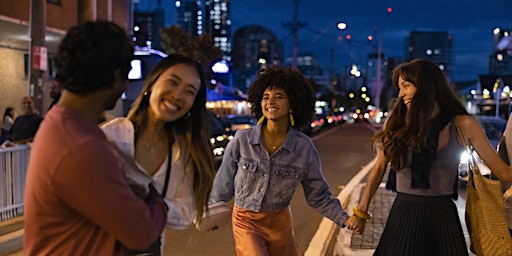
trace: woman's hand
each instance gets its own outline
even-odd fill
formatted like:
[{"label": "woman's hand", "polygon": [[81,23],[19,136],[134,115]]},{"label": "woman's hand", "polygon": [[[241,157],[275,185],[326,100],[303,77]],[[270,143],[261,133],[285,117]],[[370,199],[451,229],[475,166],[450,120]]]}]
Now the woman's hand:
[{"label": "woman's hand", "polygon": [[364,232],[366,222],[357,220],[355,217],[351,216],[346,220],[344,224],[347,229],[355,231],[354,232],[354,234],[358,235],[362,235]]}]

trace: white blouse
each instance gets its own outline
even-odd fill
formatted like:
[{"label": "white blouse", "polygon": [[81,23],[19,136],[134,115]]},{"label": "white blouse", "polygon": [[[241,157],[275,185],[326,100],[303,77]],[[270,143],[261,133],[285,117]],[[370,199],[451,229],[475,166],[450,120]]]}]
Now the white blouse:
[{"label": "white blouse", "polygon": [[[176,140],[172,147],[172,160],[169,184],[164,199],[169,208],[166,227],[171,229],[180,230],[186,229],[193,221],[196,215],[195,204],[193,193],[193,174],[191,169],[185,167],[188,152],[186,142],[176,136]],[[102,125],[102,129],[106,135],[112,139],[120,150],[134,158],[135,153],[134,136],[135,129],[131,121],[126,118],[116,118]],[[146,188],[151,182],[161,194],[165,180],[168,158],[168,156],[158,170],[152,177],[145,171],[141,165],[135,162],[140,169],[134,171],[133,168],[126,168],[126,176]]]}]

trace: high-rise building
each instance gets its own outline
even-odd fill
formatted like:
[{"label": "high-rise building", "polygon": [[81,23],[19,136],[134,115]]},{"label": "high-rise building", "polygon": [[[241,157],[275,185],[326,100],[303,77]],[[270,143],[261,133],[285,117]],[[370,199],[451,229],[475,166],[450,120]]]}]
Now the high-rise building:
[{"label": "high-rise building", "polygon": [[407,39],[406,44],[405,60],[408,61],[419,58],[430,60],[438,64],[440,68],[444,71],[445,75],[450,76],[452,57],[452,37],[448,32],[424,31],[412,31]]},{"label": "high-rise building", "polygon": [[[318,90],[321,92],[323,92],[331,89],[329,82],[329,74],[326,74],[322,68],[319,65],[318,59],[310,52],[299,52],[296,61],[297,69],[306,77],[313,80],[319,87]],[[288,66],[293,66],[293,56],[286,58],[285,65]]]},{"label": "high-rise building", "polygon": [[252,25],[240,28],[234,33],[233,38],[232,67],[233,66],[234,85],[245,91],[252,81],[258,70],[263,67],[275,65],[281,65],[283,61],[283,47],[282,42],[280,42],[274,32],[268,29],[258,25]]},{"label": "high-rise building", "polygon": [[495,75],[512,75],[512,29],[501,28],[497,28],[493,31],[494,35],[494,41],[492,54],[490,55],[489,62],[489,73]]},{"label": "high-rise building", "polygon": [[136,45],[142,47],[148,47],[154,49],[162,50],[161,44],[162,40],[159,32],[159,28],[164,27],[164,9],[157,9],[151,12],[142,12],[134,11],[134,17],[133,40]]},{"label": "high-rise building", "polygon": [[184,29],[184,30],[192,35],[202,35],[204,30],[204,14],[203,16],[204,11],[202,8],[202,1],[192,0],[184,0],[180,1],[176,1],[176,23]]},{"label": "high-rise building", "polygon": [[230,14],[231,10],[230,0],[178,0],[176,3],[176,22],[187,32],[194,36],[206,34],[212,36],[215,46],[217,46],[221,49],[224,61],[231,62],[231,19]]}]

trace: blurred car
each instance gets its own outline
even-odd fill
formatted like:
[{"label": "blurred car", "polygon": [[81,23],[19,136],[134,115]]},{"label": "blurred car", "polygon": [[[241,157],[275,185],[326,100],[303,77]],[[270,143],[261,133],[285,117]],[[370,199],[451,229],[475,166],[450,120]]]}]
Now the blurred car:
[{"label": "blurred car", "polygon": [[323,116],[325,120],[325,125],[333,126],[335,125],[343,122],[342,112],[339,112],[328,111],[324,112]]},{"label": "blurred car", "polygon": [[[506,127],[507,121],[501,118],[492,116],[475,116],[480,123],[490,143],[493,148],[497,149],[499,143]],[[459,180],[459,185],[464,188],[467,184],[469,169],[468,161],[471,159],[467,152],[462,152],[461,157],[458,168]],[[483,162],[474,151],[473,155],[477,163],[479,169],[483,176],[489,176],[491,173],[490,169]]]},{"label": "blurred car", "polygon": [[332,115],[333,115],[335,123],[336,124],[344,123],[345,122],[344,115],[344,111],[334,111]]},{"label": "blurred car", "polygon": [[230,140],[233,138],[234,132],[231,128],[231,124],[227,122],[216,116],[216,114],[208,110],[208,114],[210,133],[210,142],[212,146],[212,150],[216,163],[219,165],[222,160],[224,153],[225,148]]},{"label": "blurred car", "polygon": [[250,114],[245,114],[247,115],[229,115],[226,119],[227,122],[231,124],[231,130],[236,131],[242,129],[250,128],[251,127],[256,126],[257,122],[257,120],[254,115]]},{"label": "blurred car", "polygon": [[300,131],[309,136],[311,136],[315,134],[324,126],[325,122],[325,117],[321,115],[317,114],[316,114],[313,119],[312,121],[300,128]]}]

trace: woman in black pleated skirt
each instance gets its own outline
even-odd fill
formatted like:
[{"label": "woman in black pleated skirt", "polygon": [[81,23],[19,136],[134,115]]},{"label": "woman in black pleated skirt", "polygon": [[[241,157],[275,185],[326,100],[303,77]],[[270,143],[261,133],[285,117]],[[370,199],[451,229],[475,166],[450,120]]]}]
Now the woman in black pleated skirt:
[{"label": "woman in black pleated skirt", "polygon": [[390,213],[378,246],[374,255],[407,256],[427,255],[432,256],[467,256],[468,251],[459,216],[453,198],[458,194],[457,181],[457,170],[463,148],[459,140],[457,124],[464,128],[465,134],[484,163],[492,163],[492,171],[500,180],[507,181],[512,180],[512,169],[502,161],[490,145],[480,124],[473,116],[469,115],[464,105],[452,89],[439,65],[429,60],[416,59],[398,66],[393,71],[391,79],[399,91],[398,98],[394,103],[382,131],[373,136],[370,144],[377,153],[376,162],[370,172],[358,206],[353,209],[353,214],[346,223],[347,228],[353,230],[356,235],[364,233],[365,223],[372,217],[368,211],[369,205],[381,183],[388,167],[393,171],[391,177],[395,177],[394,187],[398,193]]},{"label": "woman in black pleated skirt", "polygon": [[458,216],[455,204],[450,196],[421,196],[402,193],[398,193],[395,201],[392,207],[384,230],[381,236],[379,244],[375,251],[374,255],[393,255],[436,256],[445,255],[449,256],[456,255],[468,255],[468,252],[463,234],[461,223]]}]

